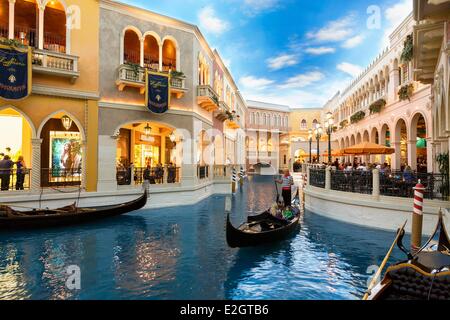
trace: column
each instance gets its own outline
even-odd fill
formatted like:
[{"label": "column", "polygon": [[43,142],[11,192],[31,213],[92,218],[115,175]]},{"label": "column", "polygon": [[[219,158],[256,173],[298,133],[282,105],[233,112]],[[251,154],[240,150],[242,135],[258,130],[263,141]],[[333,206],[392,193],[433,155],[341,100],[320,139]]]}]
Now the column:
[{"label": "column", "polygon": [[159,46],[159,71],[162,71],[163,69],[163,47],[161,43]]},{"label": "column", "polygon": [[38,48],[41,50],[43,50],[44,46],[44,13],[45,7],[39,6],[39,14],[38,33]]},{"label": "column", "polygon": [[42,139],[32,139],[31,142],[32,146],[31,165],[31,184],[30,188],[32,192],[37,192],[40,190],[41,186],[41,149]]},{"label": "column", "polygon": [[427,172],[430,173],[434,172],[434,167],[433,165],[434,161],[433,157],[434,151],[434,144],[432,138],[428,138],[426,139],[427,143]]},{"label": "column", "polygon": [[81,143],[82,161],[81,184],[81,188],[85,190],[86,189],[87,171],[87,145],[86,141],[83,140]]},{"label": "column", "polygon": [[375,198],[379,198],[380,194],[380,178],[379,171],[378,169],[374,169],[372,172],[373,176],[373,187],[372,196]]},{"label": "column", "polygon": [[160,155],[160,161],[163,166],[166,164],[166,136],[161,136],[161,140]]},{"label": "column", "polygon": [[387,98],[388,104],[393,102],[397,101],[397,88],[399,84],[399,75],[398,68],[391,70],[390,73],[389,77],[390,77],[388,88],[388,91],[389,95],[387,95]]},{"label": "column", "polygon": [[117,190],[116,166],[116,162],[117,140],[118,136],[99,135],[98,140],[98,166],[97,164],[98,176],[97,191],[113,191]]},{"label": "column", "polygon": [[8,38],[10,39],[14,39],[14,18],[15,12],[14,14],[15,4],[15,0],[9,0],[9,33]]},{"label": "column", "polygon": [[329,165],[326,169],[325,174],[325,189],[327,190],[331,190],[331,168]]},{"label": "column", "polygon": [[408,165],[413,169],[411,170],[416,170],[417,168],[417,141],[414,141],[412,140],[407,142],[407,147],[408,155],[407,153]]},{"label": "column", "polygon": [[144,38],[140,40],[140,66],[143,67],[144,67],[144,46],[145,38]]},{"label": "column", "polygon": [[395,153],[392,155],[391,160],[392,158],[391,169],[394,170],[400,170],[401,168],[401,143],[399,142],[392,142],[391,146],[395,149]]}]

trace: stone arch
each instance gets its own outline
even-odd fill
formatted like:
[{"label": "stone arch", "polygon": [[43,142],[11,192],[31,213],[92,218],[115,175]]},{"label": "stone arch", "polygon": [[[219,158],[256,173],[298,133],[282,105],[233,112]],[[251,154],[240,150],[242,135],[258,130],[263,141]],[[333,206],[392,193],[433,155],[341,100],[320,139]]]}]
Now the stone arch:
[{"label": "stone arch", "polygon": [[8,104],[6,104],[8,105],[0,106],[0,111],[6,110],[7,109],[11,109],[20,114],[27,122],[30,127],[31,131],[32,139],[34,139],[37,137],[35,124],[33,122],[29,116],[24,112],[20,109],[12,105]]},{"label": "stone arch", "polygon": [[[170,54],[170,57],[166,57],[166,59],[170,59],[166,62],[166,64],[168,63],[173,64],[171,65],[175,67],[175,70],[180,71],[180,50],[178,42],[175,37],[174,37],[170,35],[166,35],[162,40],[162,48],[163,52],[162,55],[163,71],[164,69],[164,60],[165,56]],[[167,52],[164,50],[175,50],[175,52]],[[173,45],[173,49],[171,46],[169,48],[169,42]],[[172,60],[176,60],[174,64]],[[167,47],[166,45],[167,42]]]},{"label": "stone arch", "polygon": [[39,137],[41,136],[42,130],[46,123],[55,116],[62,114],[69,116],[76,125],[79,130],[81,136],[81,140],[85,142],[86,138],[84,127],[80,121],[72,114],[64,109],[60,109],[60,110],[54,112],[44,118],[41,123],[37,131],[36,136]]}]

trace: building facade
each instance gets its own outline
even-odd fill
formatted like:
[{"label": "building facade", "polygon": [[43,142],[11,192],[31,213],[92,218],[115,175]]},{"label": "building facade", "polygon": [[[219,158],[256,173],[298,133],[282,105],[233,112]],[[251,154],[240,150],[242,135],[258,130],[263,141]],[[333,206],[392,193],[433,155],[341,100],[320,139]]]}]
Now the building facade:
[{"label": "building facade", "polygon": [[[31,170],[26,176],[23,188],[37,192],[43,188],[58,187],[62,185],[80,186],[88,191],[95,191],[97,187],[97,138],[99,85],[99,43],[98,32],[87,32],[88,29],[98,30],[99,7],[97,1],[86,1],[64,0],[59,1],[39,0],[1,0],[0,5],[0,34],[6,47],[29,46],[32,51],[32,90],[30,96],[20,100],[8,100],[0,99],[0,153],[9,154],[14,162],[22,155],[26,166]],[[9,180],[9,190],[15,190],[17,177],[15,169]]]}]

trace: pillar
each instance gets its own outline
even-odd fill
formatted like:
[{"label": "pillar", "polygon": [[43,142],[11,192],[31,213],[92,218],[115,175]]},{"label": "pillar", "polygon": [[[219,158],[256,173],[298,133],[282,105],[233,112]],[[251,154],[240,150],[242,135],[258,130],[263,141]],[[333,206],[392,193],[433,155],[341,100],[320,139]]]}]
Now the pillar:
[{"label": "pillar", "polygon": [[81,175],[82,173],[81,180],[81,188],[86,190],[87,170],[88,163],[87,160],[87,144],[85,140],[81,141],[82,162],[82,170]]},{"label": "pillar", "polygon": [[430,138],[428,138],[426,139],[427,143],[427,172],[430,173],[434,172],[434,168],[433,164],[434,160],[433,158],[434,150],[434,144],[432,139]]},{"label": "pillar", "polygon": [[42,139],[32,139],[31,142],[32,146],[31,165],[31,185],[30,187],[31,191],[37,192],[40,190],[41,186],[41,149]]},{"label": "pillar", "polygon": [[164,166],[166,163],[166,136],[161,135],[163,136],[161,136],[160,159],[160,163]]},{"label": "pillar", "polygon": [[15,12],[14,14],[15,6],[15,0],[9,0],[9,26],[8,30],[9,30],[8,38],[10,39],[14,39],[14,20]]},{"label": "pillar", "polygon": [[372,172],[373,176],[373,189],[372,194],[373,198],[374,198],[378,199],[380,195],[380,173],[378,169],[374,169]]},{"label": "pillar", "polygon": [[144,46],[145,38],[141,39],[140,40],[140,66],[143,67],[144,67]]},{"label": "pillar", "polygon": [[411,170],[416,170],[417,168],[417,141],[414,141],[412,140],[407,142],[407,149],[408,155],[407,153],[408,165],[413,169]]},{"label": "pillar", "polygon": [[38,29],[38,48],[41,50],[43,50],[44,46],[44,13],[45,7],[39,6]]},{"label": "pillar", "polygon": [[392,160],[391,167],[392,170],[400,170],[401,168],[401,142],[392,142],[391,146],[395,149],[395,153],[392,155],[391,160]]},{"label": "pillar", "polygon": [[331,190],[331,168],[332,167],[328,166],[325,171],[325,189],[327,190]]},{"label": "pillar", "polygon": [[394,69],[390,71],[389,77],[388,92],[387,98],[388,104],[397,101],[397,92],[398,92],[397,88],[399,85],[399,75],[398,68],[394,68]]},{"label": "pillar", "polygon": [[163,47],[161,43],[159,46],[159,71],[162,71],[163,69]]},{"label": "pillar", "polygon": [[98,135],[98,161],[97,165],[98,175],[97,191],[113,191],[117,190],[116,165],[117,140],[118,136]]}]

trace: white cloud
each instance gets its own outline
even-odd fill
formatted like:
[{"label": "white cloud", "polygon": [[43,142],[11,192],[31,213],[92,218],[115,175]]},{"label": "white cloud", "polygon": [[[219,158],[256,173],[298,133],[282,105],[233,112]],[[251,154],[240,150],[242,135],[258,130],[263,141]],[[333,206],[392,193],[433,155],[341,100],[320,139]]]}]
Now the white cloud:
[{"label": "white cloud", "polygon": [[258,91],[262,90],[266,88],[270,85],[274,83],[274,81],[266,78],[259,78],[252,76],[245,76],[240,78],[239,82],[243,87],[247,91]]},{"label": "white cloud", "polygon": [[389,46],[389,36],[406,17],[412,12],[413,8],[413,2],[409,0],[402,0],[402,1],[386,9],[384,13],[386,24],[382,40],[382,48]]},{"label": "white cloud", "polygon": [[357,35],[353,37],[346,40],[342,45],[343,48],[352,48],[356,47],[361,44],[364,40],[364,37],[361,35]]},{"label": "white cloud", "polygon": [[326,26],[316,31],[308,32],[306,36],[310,39],[312,39],[318,42],[337,42],[345,40],[353,35],[353,31],[352,27],[354,19],[353,14],[340,19],[328,22]]},{"label": "white cloud", "polygon": [[296,55],[290,54],[283,54],[276,57],[267,59],[267,62],[271,70],[277,70],[290,66],[296,65],[298,62],[298,58]]},{"label": "white cloud", "polygon": [[322,55],[326,54],[333,53],[337,50],[336,49],[331,47],[311,47],[305,49],[305,52],[314,55]]},{"label": "white cloud", "polygon": [[206,32],[217,35],[219,35],[223,33],[229,29],[230,25],[227,21],[221,19],[217,16],[215,11],[212,6],[207,6],[203,8],[198,12],[198,18],[200,27]]},{"label": "white cloud", "polygon": [[363,70],[363,68],[357,65],[352,64],[347,62],[344,62],[337,65],[337,69],[343,72],[352,76],[352,77],[356,77],[361,74],[361,73]]},{"label": "white cloud", "polygon": [[281,1],[279,0],[244,0],[245,10],[246,14],[253,16],[258,14],[264,11],[270,11],[275,9],[279,7]]},{"label": "white cloud", "polygon": [[324,78],[324,74],[318,71],[313,71],[304,74],[300,74],[296,76],[290,78],[285,82],[283,84],[278,87],[282,89],[287,89],[302,88],[310,85],[314,83],[323,79]]}]

